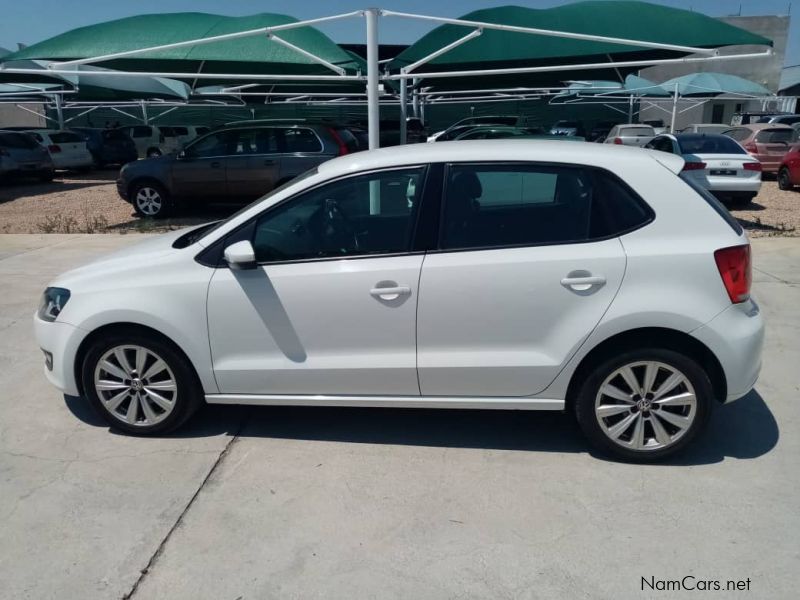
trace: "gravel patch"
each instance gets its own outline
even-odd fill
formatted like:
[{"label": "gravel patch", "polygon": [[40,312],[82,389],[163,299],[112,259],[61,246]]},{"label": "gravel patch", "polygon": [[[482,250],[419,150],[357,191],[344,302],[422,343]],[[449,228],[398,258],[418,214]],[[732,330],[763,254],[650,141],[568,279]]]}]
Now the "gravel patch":
[{"label": "gravel patch", "polygon": [[[51,183],[23,181],[0,181],[0,233],[124,233],[128,231],[164,231],[220,219],[237,210],[235,206],[212,206],[190,214],[163,220],[143,219],[136,217],[130,205],[118,197],[114,182],[117,175],[117,170],[102,170],[84,174],[62,173]],[[749,205],[732,211],[752,237],[800,235],[800,192],[779,190],[775,181],[765,181],[758,196]]]}]

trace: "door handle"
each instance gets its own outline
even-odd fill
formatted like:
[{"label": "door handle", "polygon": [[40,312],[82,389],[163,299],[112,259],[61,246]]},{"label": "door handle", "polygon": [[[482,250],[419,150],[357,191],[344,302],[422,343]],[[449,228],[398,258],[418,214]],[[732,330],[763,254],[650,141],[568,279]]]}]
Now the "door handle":
[{"label": "door handle", "polygon": [[560,280],[561,285],[577,292],[584,292],[589,290],[595,286],[603,286],[606,282],[606,278],[600,274],[596,276],[585,270],[569,272],[566,277]]},{"label": "door handle", "polygon": [[394,299],[402,295],[407,295],[411,293],[411,288],[408,286],[399,285],[401,286],[385,287],[375,287],[370,290],[370,294],[374,297],[378,297],[389,300]]},{"label": "door handle", "polygon": [[274,160],[265,160],[263,164],[266,166],[268,166],[276,164],[276,161]]},{"label": "door handle", "polygon": [[213,168],[220,168],[221,166],[221,162],[219,162],[215,161],[215,162],[210,163],[210,167]]}]

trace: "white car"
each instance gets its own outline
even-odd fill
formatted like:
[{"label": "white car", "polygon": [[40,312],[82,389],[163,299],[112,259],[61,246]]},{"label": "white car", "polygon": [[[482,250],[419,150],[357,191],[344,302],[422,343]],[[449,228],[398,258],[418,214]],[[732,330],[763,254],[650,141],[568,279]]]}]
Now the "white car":
[{"label": "white car", "polygon": [[149,125],[135,125],[131,126],[123,126],[116,128],[132,138],[136,146],[139,158],[152,158],[168,154],[180,152],[181,146],[178,139],[167,127],[163,132],[160,127]]},{"label": "white car", "polygon": [[70,169],[82,170],[89,169],[93,166],[93,157],[88,149],[86,140],[83,135],[72,131],[60,130],[38,129],[28,131],[39,143],[47,149],[55,169],[65,170]]},{"label": "white car", "polygon": [[604,141],[605,144],[609,144],[631,146],[643,146],[652,140],[656,133],[655,129],[651,125],[641,124],[620,124],[614,126],[610,131]]},{"label": "white car", "polygon": [[644,147],[664,152],[679,155],[685,160],[684,171],[688,177],[720,199],[733,205],[741,205],[749,203],[760,191],[763,165],[730,136],[708,133],[680,133],[675,135],[665,134],[656,137]]},{"label": "white car", "polygon": [[630,460],[655,460],[681,449],[700,432],[714,404],[738,399],[752,389],[760,369],[763,325],[758,306],[750,296],[750,247],[743,229],[710,194],[679,177],[685,161],[663,153],[557,141],[483,140],[397,147],[349,155],[325,162],[222,222],[155,237],[57,277],[45,291],[34,323],[49,380],[67,394],[84,396],[114,428],[137,435],[160,434],[181,425],[204,403],[222,404],[567,410],[574,413],[588,438],[602,450]]},{"label": "white car", "polygon": [[160,130],[165,134],[165,137],[174,137],[177,148],[181,151],[187,143],[202,135],[209,132],[210,128],[206,126],[193,126],[172,125],[168,126],[160,126]]}]

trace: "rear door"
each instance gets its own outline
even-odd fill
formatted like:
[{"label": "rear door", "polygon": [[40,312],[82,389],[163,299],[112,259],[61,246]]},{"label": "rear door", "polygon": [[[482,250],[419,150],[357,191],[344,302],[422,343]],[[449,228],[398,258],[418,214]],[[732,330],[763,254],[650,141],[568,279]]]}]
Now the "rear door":
[{"label": "rear door", "polygon": [[621,283],[627,260],[616,232],[649,221],[651,212],[629,189],[611,174],[586,168],[525,163],[451,164],[446,177],[439,249],[427,255],[422,268],[417,328],[419,376],[422,396],[520,397],[544,391],[606,312]]},{"label": "rear door", "polygon": [[263,128],[231,130],[232,150],[226,160],[227,194],[231,197],[246,199],[255,199],[272,190],[278,181],[280,166],[279,146],[275,128]]}]

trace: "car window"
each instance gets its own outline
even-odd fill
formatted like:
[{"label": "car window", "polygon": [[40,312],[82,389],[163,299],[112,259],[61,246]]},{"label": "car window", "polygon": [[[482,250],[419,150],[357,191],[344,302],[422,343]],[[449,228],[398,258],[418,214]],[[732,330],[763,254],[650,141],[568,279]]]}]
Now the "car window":
[{"label": "car window", "polygon": [[252,241],[258,262],[269,262],[371,254],[404,252],[410,248],[424,169],[420,167],[380,172],[352,177],[323,185],[268,211],[256,223]]},{"label": "car window", "polygon": [[28,132],[28,135],[32,136],[35,139],[40,143],[42,143],[43,139],[42,135],[37,132]]},{"label": "car window", "polygon": [[673,153],[674,149],[671,139],[666,137],[656,137],[644,147],[668,153]]},{"label": "car window", "polygon": [[652,212],[636,195],[614,177],[592,169],[566,166],[526,165],[456,165],[449,169],[445,194],[444,218],[440,246],[444,249],[486,248],[586,241],[621,233],[649,221]]},{"label": "car window", "polygon": [[188,135],[188,129],[185,127],[172,127],[173,134],[176,136],[184,136]]},{"label": "car window", "polygon": [[723,135],[684,134],[679,136],[678,143],[682,154],[747,154],[744,148],[731,138]]},{"label": "car window", "polygon": [[20,133],[4,132],[6,133],[0,133],[0,146],[4,146],[9,148],[26,149],[36,149],[39,145],[34,138],[28,135]]},{"label": "car window", "polygon": [[735,128],[723,132],[723,134],[737,141],[743,141],[750,137],[752,133],[751,129],[743,128]]},{"label": "car window", "polygon": [[760,143],[788,143],[792,141],[793,129],[765,129],[758,132],[756,136],[756,141]]},{"label": "car window", "polygon": [[654,135],[654,131],[652,127],[625,127],[620,129],[620,133],[617,135],[630,136],[650,136]]},{"label": "car window", "polygon": [[185,152],[188,156],[200,158],[225,156],[232,154],[238,143],[238,139],[235,131],[222,131],[217,133],[211,134],[197,141],[197,142],[186,148]]},{"label": "car window", "polygon": [[135,138],[146,138],[151,136],[151,128],[148,126],[136,126],[132,127],[133,134],[131,135]]},{"label": "car window", "polygon": [[85,141],[83,137],[75,133],[69,132],[56,132],[49,135],[50,138],[53,143],[73,143]]},{"label": "car window", "polygon": [[322,145],[317,135],[311,129],[303,127],[287,128],[283,130],[285,152],[290,153],[317,153],[322,151]]}]

